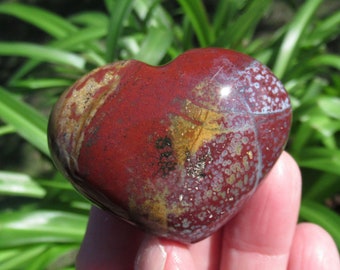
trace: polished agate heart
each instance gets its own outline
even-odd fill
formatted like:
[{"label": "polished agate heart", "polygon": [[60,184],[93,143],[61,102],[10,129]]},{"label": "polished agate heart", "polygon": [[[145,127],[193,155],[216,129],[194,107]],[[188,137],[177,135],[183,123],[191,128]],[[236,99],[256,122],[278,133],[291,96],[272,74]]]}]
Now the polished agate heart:
[{"label": "polished agate heart", "polygon": [[186,243],[196,242],[212,234],[234,216],[252,195],[260,182],[272,167],[282,152],[287,140],[291,123],[291,107],[289,98],[282,84],[267,67],[246,55],[226,49],[206,48],[188,51],[167,65],[155,67],[134,60],[122,61],[101,67],[84,76],[62,95],[52,111],[49,126],[49,144],[56,165],[72,183],[78,191],[100,206],[125,220],[159,236]]}]

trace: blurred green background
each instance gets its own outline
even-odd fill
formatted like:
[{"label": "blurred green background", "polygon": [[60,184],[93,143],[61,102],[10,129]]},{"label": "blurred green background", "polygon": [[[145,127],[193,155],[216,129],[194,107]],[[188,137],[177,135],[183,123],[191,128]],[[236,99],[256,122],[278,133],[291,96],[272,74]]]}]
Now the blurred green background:
[{"label": "blurred green background", "polygon": [[77,79],[94,68],[119,59],[135,58],[154,65],[166,63],[188,49],[198,47],[216,46],[234,49],[251,55],[271,68],[284,84],[290,95],[293,106],[293,124],[287,150],[297,161],[303,174],[303,198],[300,213],[300,220],[313,222],[321,225],[330,233],[340,249],[340,71],[340,0],[216,0],[212,1],[188,0],[167,1],[153,0],[89,0],[79,1],[57,0],[27,0],[23,1],[1,1],[0,6],[0,262],[1,269],[73,269],[75,256],[84,233],[90,206],[55,169],[49,157],[46,135],[46,130],[49,112],[60,94]]}]

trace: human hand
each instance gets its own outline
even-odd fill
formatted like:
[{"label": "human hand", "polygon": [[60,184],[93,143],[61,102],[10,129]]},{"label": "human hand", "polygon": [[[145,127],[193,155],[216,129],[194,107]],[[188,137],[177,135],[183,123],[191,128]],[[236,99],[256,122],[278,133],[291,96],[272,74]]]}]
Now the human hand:
[{"label": "human hand", "polygon": [[144,269],[151,270],[156,269],[213,270],[217,269],[244,270],[268,269],[329,270],[340,270],[340,264],[339,255],[334,242],[327,232],[318,226],[310,223],[297,224],[298,213],[300,205],[301,185],[301,179],[299,170],[295,162],[287,153],[283,153],[274,167],[253,196],[246,204],[240,213],[215,234],[202,241],[190,245],[186,245],[149,235],[105,212],[95,207],[91,210],[88,228],[77,259],[77,269],[81,270],[94,269],[98,270],[115,269]]}]

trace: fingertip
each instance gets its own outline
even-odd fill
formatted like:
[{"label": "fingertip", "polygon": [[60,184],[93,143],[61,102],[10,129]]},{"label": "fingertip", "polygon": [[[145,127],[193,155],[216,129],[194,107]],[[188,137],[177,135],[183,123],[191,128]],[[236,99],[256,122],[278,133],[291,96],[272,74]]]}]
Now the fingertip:
[{"label": "fingertip", "polygon": [[293,179],[295,184],[299,185],[295,188],[297,188],[302,185],[301,178],[301,174],[299,166],[291,155],[285,151],[284,151],[279,158],[270,172],[266,178],[274,178],[289,179]]},{"label": "fingertip", "polygon": [[339,270],[340,268],[340,263],[339,254],[336,246],[334,241],[330,235],[324,229],[317,225],[310,223],[302,223],[297,226],[295,234],[293,243],[291,249],[289,261],[289,265],[288,269],[291,270]]},{"label": "fingertip", "polygon": [[137,253],[135,264],[135,269],[138,270],[150,269],[151,270],[162,270],[164,269],[167,257],[167,252],[166,252],[164,247],[160,242],[157,237],[153,236],[146,236],[139,249]]},{"label": "fingertip", "polygon": [[189,245],[181,244],[180,243],[150,235],[145,238],[143,242],[138,251],[134,270],[167,270],[169,269],[186,270],[196,269],[194,261],[191,253],[189,249]]},{"label": "fingertip", "polygon": [[[281,201],[284,196],[287,200],[289,196],[292,201],[292,205],[296,206],[294,209],[298,210],[300,203],[301,197],[302,183],[302,179],[300,169],[298,165],[292,156],[288,153],[284,151],[272,169],[267,176],[263,181],[264,188],[263,189],[271,192],[275,191],[273,196],[277,199]],[[288,203],[285,208],[289,209]]]}]

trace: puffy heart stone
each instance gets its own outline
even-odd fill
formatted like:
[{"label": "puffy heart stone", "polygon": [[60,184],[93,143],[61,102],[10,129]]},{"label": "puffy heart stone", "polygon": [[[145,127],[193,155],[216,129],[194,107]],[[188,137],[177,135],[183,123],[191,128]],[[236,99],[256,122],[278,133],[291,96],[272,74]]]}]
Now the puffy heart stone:
[{"label": "puffy heart stone", "polygon": [[234,216],[255,191],[258,185],[272,167],[283,150],[287,140],[291,123],[291,107],[289,98],[282,84],[267,67],[246,55],[230,50],[214,48],[189,50],[167,65],[154,67],[135,60],[121,61],[98,68],[83,77],[62,95],[52,111],[49,126],[49,144],[56,166],[70,180],[77,190],[99,206],[110,211],[125,220],[159,236],[187,243],[196,242],[212,234]]}]

